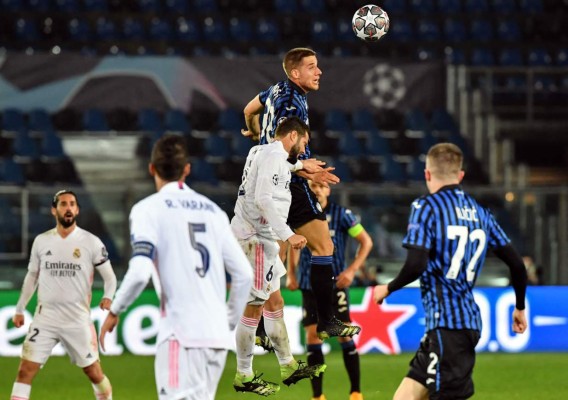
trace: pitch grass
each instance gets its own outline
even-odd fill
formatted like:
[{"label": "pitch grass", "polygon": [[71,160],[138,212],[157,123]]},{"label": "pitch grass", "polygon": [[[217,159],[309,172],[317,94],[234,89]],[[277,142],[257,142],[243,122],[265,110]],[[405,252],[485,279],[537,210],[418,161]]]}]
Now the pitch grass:
[{"label": "pitch grass", "polygon": [[[512,354],[499,353],[495,354],[484,353],[478,355],[474,376],[476,391],[475,400],[568,400],[568,353]],[[125,355],[117,357],[102,357],[103,367],[113,384],[115,400],[145,400],[156,399],[153,369],[153,357]],[[71,365],[67,357],[52,357],[37,376],[32,392],[32,400],[73,400],[94,399],[90,385],[80,369]],[[406,372],[411,354],[392,356],[369,354],[361,357],[362,381],[362,390],[366,400],[380,399],[389,400]],[[328,367],[325,374],[324,389],[328,400],[348,400],[349,385],[340,351],[325,356]],[[261,399],[259,395],[236,393],[231,386],[235,368],[235,356],[230,352],[216,399],[221,400],[236,400]],[[19,362],[17,358],[2,357],[0,361],[0,399],[8,399]],[[280,382],[278,364],[273,354],[254,357],[255,369],[263,373],[267,380]],[[311,396],[310,385],[306,380],[288,388],[284,386],[274,399],[288,400],[309,400]],[[305,360],[305,355],[297,358]]]}]

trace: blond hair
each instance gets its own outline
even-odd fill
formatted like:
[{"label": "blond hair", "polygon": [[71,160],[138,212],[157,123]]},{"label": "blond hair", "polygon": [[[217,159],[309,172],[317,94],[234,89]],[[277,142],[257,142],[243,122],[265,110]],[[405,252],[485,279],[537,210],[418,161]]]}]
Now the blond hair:
[{"label": "blond hair", "polygon": [[288,51],[285,56],[283,60],[283,68],[287,76],[290,77],[291,71],[299,66],[304,58],[311,56],[316,56],[316,52],[309,48],[298,47],[300,48],[294,48]]},{"label": "blond hair", "polygon": [[440,143],[431,147],[428,152],[427,155],[428,168],[432,174],[438,178],[452,178],[459,175],[460,171],[462,170],[463,158],[463,154],[460,148],[454,144],[450,143]]}]

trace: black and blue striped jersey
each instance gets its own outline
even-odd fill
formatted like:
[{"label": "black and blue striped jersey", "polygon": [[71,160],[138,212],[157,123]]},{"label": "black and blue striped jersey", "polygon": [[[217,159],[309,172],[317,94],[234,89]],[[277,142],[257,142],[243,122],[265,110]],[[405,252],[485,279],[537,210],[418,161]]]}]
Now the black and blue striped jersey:
[{"label": "black and blue striped jersey", "polygon": [[435,193],[416,199],[412,204],[406,236],[403,240],[403,247],[429,250],[429,257],[426,270],[420,277],[421,294],[426,316],[426,332],[436,328],[481,330],[481,320],[479,308],[475,302],[472,290],[483,265],[488,247],[495,248],[507,245],[510,241],[489,210],[479,205],[474,198],[464,192],[459,185],[450,185],[442,188]]},{"label": "black and blue striped jersey", "polygon": [[[356,227],[359,223],[357,218],[350,209],[341,206],[333,202],[329,202],[325,210],[327,220],[331,237],[334,245],[334,250],[332,267],[334,276],[337,277],[346,267],[345,254],[348,237],[352,228]],[[311,260],[311,253],[306,246],[301,252],[298,269],[299,271],[299,283],[300,289],[311,290],[310,280]],[[362,228],[355,234],[351,233],[354,237],[364,228]]]},{"label": "black and blue striped jersey", "polygon": [[[285,117],[295,116],[301,119],[309,126],[307,95],[299,86],[289,80],[285,80],[277,83],[259,94],[259,98],[264,107],[264,110],[260,120],[261,131],[260,138],[260,144],[266,144],[273,141],[276,129],[280,120]],[[310,157],[310,151],[309,146],[306,146],[305,154],[298,157],[300,159],[306,159]],[[292,178],[292,182],[300,182],[305,180],[293,173]]]}]

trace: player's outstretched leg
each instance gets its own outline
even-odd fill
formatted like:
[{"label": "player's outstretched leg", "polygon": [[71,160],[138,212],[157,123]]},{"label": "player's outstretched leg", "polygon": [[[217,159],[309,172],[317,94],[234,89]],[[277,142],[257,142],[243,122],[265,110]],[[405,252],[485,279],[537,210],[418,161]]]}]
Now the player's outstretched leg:
[{"label": "player's outstretched leg", "polygon": [[361,329],[359,326],[346,324],[335,317],[332,317],[330,321],[322,323],[318,322],[317,329],[317,335],[320,340],[324,340],[333,337],[351,337],[359,333]]},{"label": "player's outstretched leg", "polygon": [[269,396],[275,394],[280,390],[280,386],[275,383],[267,381],[261,378],[262,374],[258,375],[254,374],[249,376],[244,375],[237,372],[233,381],[233,386],[237,392],[249,392],[257,394],[261,396]]},{"label": "player's outstretched leg", "polygon": [[280,366],[280,370],[282,379],[284,384],[288,386],[297,382],[303,379],[307,378],[311,379],[318,376],[326,370],[326,364],[320,364],[309,366],[303,361],[297,361],[295,360],[289,364]]}]

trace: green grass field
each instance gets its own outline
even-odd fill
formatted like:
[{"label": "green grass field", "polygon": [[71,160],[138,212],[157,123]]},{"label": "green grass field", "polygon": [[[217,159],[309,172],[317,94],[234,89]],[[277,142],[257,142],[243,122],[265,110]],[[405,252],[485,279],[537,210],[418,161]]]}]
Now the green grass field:
[{"label": "green grass field", "polygon": [[[568,400],[568,354],[545,353],[537,354],[494,354],[484,353],[478,355],[474,378],[476,385],[475,399],[490,400]],[[153,357],[124,355],[117,357],[106,357],[102,359],[104,369],[113,384],[114,400],[137,400],[156,399],[153,369]],[[52,357],[37,377],[32,392],[32,400],[74,400],[93,399],[91,388],[80,369],[71,365],[67,357]],[[366,400],[381,399],[390,399],[401,379],[405,375],[411,354],[392,356],[374,354],[361,356],[362,378],[362,390]],[[328,368],[325,376],[324,389],[328,400],[347,400],[349,387],[340,352],[333,352],[325,358]],[[258,395],[235,393],[231,385],[235,369],[235,358],[233,353],[229,353],[226,368],[216,396],[218,400],[240,399],[260,399]],[[19,362],[18,358],[0,358],[0,399],[8,399]],[[311,397],[310,385],[306,380],[289,388],[284,386],[274,399],[307,400]],[[277,361],[273,355],[255,356],[255,369],[264,373],[267,380],[279,381]]]}]

